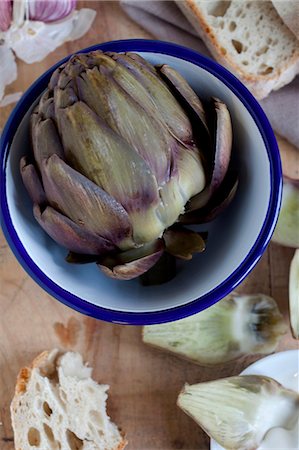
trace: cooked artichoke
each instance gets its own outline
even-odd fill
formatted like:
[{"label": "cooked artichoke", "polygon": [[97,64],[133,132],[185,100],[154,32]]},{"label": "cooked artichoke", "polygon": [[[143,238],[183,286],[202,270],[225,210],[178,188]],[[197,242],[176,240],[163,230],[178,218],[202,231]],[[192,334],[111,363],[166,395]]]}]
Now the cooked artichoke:
[{"label": "cooked artichoke", "polygon": [[289,429],[293,428],[299,417],[299,395],[294,391],[285,388],[273,379],[264,376],[252,375],[244,375],[191,385],[186,385],[178,397],[178,406],[198,423],[210,437],[227,450],[256,450],[269,430],[278,427]]},{"label": "cooked artichoke", "polygon": [[299,249],[297,249],[291,262],[290,268],[289,279],[289,300],[290,320],[293,337],[296,339],[299,339]]},{"label": "cooked artichoke", "polygon": [[287,329],[276,303],[272,298],[261,294],[255,295],[241,295],[231,294],[209,308],[197,314],[174,322],[143,327],[143,342],[171,352],[201,365],[212,365],[226,362],[246,354],[266,354],[274,351],[282,335],[286,333]]},{"label": "cooked artichoke", "polygon": [[146,272],[158,261],[165,250],[187,260],[195,252],[204,250],[204,241],[198,233],[173,225],[177,222],[200,223],[209,220],[231,200],[238,184],[236,178],[229,169],[232,143],[232,126],[229,112],[225,104],[218,99],[211,99],[211,110],[207,116],[200,100],[185,80],[169,66],[155,67],[134,53],[121,54],[97,51],[73,56],[69,61],[55,71],[31,118],[32,156],[22,158],[20,165],[24,183],[34,203],[34,216],[46,232],[57,242],[72,252],[66,259],[71,262],[84,262],[95,261],[106,275],[120,279],[131,279]]},{"label": "cooked artichoke", "polygon": [[272,239],[275,242],[284,246],[298,248],[299,246],[299,180],[295,180],[285,177],[283,183],[282,204],[278,220]]}]

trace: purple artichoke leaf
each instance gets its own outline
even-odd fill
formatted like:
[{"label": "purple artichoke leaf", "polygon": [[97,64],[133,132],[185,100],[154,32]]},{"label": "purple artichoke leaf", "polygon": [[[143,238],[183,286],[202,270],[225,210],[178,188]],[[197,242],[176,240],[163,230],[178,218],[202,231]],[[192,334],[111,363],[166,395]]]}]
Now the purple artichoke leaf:
[{"label": "purple artichoke leaf", "polygon": [[45,205],[47,201],[45,193],[40,179],[36,169],[34,165],[28,162],[28,158],[25,156],[20,159],[20,170],[23,182],[28,193],[33,203],[37,203],[39,205]]},{"label": "purple artichoke leaf", "polygon": [[128,143],[114,132],[83,102],[77,102],[70,107],[58,110],[60,128],[66,156],[72,167],[87,177],[120,203],[128,213],[133,227],[133,238],[136,243],[150,242],[163,232],[164,226],[157,216],[156,211],[160,201],[157,182],[148,165]]},{"label": "purple artichoke leaf", "polygon": [[232,131],[232,124],[230,114],[227,107],[225,103],[218,99],[213,98],[212,101],[214,104],[216,115],[216,123],[215,150],[215,156],[213,172],[211,184],[214,193],[220,185],[224,179],[226,174],[229,167],[231,157],[233,132]]},{"label": "purple artichoke leaf", "polygon": [[155,75],[157,75],[156,68],[145,59],[138,54],[136,53],[130,52],[126,52],[125,55],[129,58],[137,63],[141,64],[144,68]]},{"label": "purple artichoke leaf", "polygon": [[122,65],[140,82],[150,95],[158,110],[159,114],[174,136],[181,141],[187,144],[192,142],[192,129],[190,121],[183,108],[182,107],[172,94],[168,87],[155,70],[154,65],[151,72],[145,64],[131,58],[129,53],[126,54],[116,54],[115,59],[117,63]]},{"label": "purple artichoke leaf", "polygon": [[42,161],[49,158],[51,155],[55,154],[64,160],[64,152],[57,129],[55,123],[50,119],[41,120],[40,115],[34,114],[32,118],[31,125],[31,137],[34,156],[37,166],[41,173],[41,169]]},{"label": "purple artichoke leaf", "polygon": [[39,224],[50,237],[60,245],[76,253],[96,255],[104,255],[116,249],[112,243],[91,232],[79,226],[62,214],[57,211],[48,205],[43,211],[36,203],[33,209],[34,215]]},{"label": "purple artichoke leaf", "polygon": [[132,227],[127,213],[123,207],[112,197],[90,180],[69,166],[55,154],[43,161],[42,170],[43,183],[49,203],[69,218],[75,223],[83,228],[100,236],[117,246],[123,249],[134,246],[132,238]]},{"label": "purple artichoke leaf", "polygon": [[209,120],[211,131],[214,127],[214,131],[211,133],[214,137],[214,154],[212,168],[210,172],[210,179],[208,176],[208,182],[204,190],[192,198],[188,204],[186,210],[191,211],[205,207],[208,203],[223,181],[225,177],[229,167],[231,157],[232,143],[232,127],[230,114],[225,104],[221,101],[217,99],[212,99],[214,113],[213,117],[214,119],[214,126],[211,125],[213,121]]},{"label": "purple artichoke leaf", "polygon": [[[93,69],[83,73],[77,80],[79,96],[92,110],[108,124],[111,129],[124,138],[129,145],[146,161],[156,178],[159,186],[168,181],[170,175],[171,145],[173,138],[165,127],[161,127],[161,123],[153,116],[149,115],[147,111],[138,103],[121,87],[116,83],[112,76],[101,73],[99,70]],[[137,96],[136,91],[138,87],[137,85],[134,91]]]},{"label": "purple artichoke leaf", "polygon": [[192,121],[194,132],[198,135],[200,140],[204,140],[205,144],[210,145],[210,132],[208,126],[204,107],[202,102],[184,78],[174,69],[166,64],[158,67],[158,71],[166,82],[173,94],[184,106],[191,115],[194,116]]},{"label": "purple artichoke leaf", "polygon": [[61,72],[63,71],[67,64],[68,63],[64,63],[64,64],[58,67],[53,73],[50,79],[48,87],[49,87],[50,91],[53,91],[58,82]]},{"label": "purple artichoke leaf", "polygon": [[193,253],[202,253],[205,249],[205,241],[202,237],[201,234],[191,230],[184,228],[174,227],[165,231],[163,237],[165,244],[165,250],[170,254],[176,257],[181,259],[188,260],[192,259]]},{"label": "purple artichoke leaf", "polygon": [[55,121],[54,101],[52,93],[50,90],[46,90],[42,96],[41,95],[40,101],[38,107],[39,118],[43,120],[46,119],[54,119]]},{"label": "purple artichoke leaf", "polygon": [[142,247],[113,255],[107,255],[107,257],[100,258],[97,264],[100,269],[109,277],[117,279],[128,280],[136,278],[149,270],[160,258],[164,251],[164,243],[162,239],[159,239],[151,243],[146,244]]}]

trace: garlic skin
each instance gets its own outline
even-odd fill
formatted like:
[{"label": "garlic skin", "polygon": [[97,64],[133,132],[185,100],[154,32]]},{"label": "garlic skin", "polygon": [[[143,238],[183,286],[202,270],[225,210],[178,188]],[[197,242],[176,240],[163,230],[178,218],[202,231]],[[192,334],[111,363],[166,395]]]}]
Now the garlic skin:
[{"label": "garlic skin", "polygon": [[17,67],[13,53],[7,45],[3,44],[4,45],[0,45],[0,59],[1,63],[0,80],[0,102],[4,95],[5,86],[13,82],[17,77]]},{"label": "garlic skin", "polygon": [[289,276],[289,300],[290,320],[293,337],[296,339],[299,339],[299,249],[297,249],[291,262]]},{"label": "garlic skin", "polygon": [[215,305],[197,314],[174,322],[143,327],[143,342],[175,354],[200,365],[208,366],[227,362],[247,354],[266,354],[274,351],[282,335],[286,333],[287,329],[276,303],[272,298],[262,294],[252,295],[244,295],[230,294]]},{"label": "garlic skin", "polygon": [[244,375],[191,385],[185,385],[178,397],[177,405],[197,422],[210,437],[227,450],[256,450],[269,430],[273,428],[280,427],[287,429],[292,429],[298,420],[299,412],[299,395],[294,391],[287,389],[270,377],[254,375]]},{"label": "garlic skin", "polygon": [[40,21],[25,21],[21,27],[10,27],[6,34],[5,41],[8,46],[13,50],[17,57],[26,63],[30,64],[41,61],[50,53],[65,42],[78,39],[84,35],[90,27],[95,17],[96,12],[90,9],[84,8],[79,11],[75,11],[66,18],[58,22],[45,23]]}]

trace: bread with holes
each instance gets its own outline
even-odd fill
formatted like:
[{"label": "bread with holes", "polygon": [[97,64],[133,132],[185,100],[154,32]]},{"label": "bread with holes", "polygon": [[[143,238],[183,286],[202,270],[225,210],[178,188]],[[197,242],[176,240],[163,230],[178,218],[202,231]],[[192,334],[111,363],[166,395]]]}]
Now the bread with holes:
[{"label": "bread with holes", "polygon": [[278,13],[281,17],[284,22],[299,40],[299,4],[298,0],[277,0],[272,2]]},{"label": "bread with holes", "polygon": [[84,365],[81,354],[70,352],[62,354],[57,350],[45,352],[35,358],[31,366],[21,369],[16,384],[15,394],[11,406],[11,416],[16,450],[122,450],[127,443],[123,435],[115,424],[111,422],[106,413],[107,390],[109,386],[97,384],[91,377],[92,369]]},{"label": "bread with holes", "polygon": [[216,60],[233,72],[251,91],[259,99],[266,97],[272,90],[276,90],[289,83],[299,72],[299,47],[297,38],[284,23],[271,1],[242,1],[238,0],[226,1],[219,1],[185,0],[176,2],[205,43]]}]

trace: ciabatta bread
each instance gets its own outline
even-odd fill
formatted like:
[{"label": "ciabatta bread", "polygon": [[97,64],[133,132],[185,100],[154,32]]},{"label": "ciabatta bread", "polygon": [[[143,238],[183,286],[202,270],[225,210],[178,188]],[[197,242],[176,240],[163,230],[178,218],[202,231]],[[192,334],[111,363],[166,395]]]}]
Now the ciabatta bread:
[{"label": "ciabatta bread", "polygon": [[23,368],[19,374],[16,386],[15,395],[11,405],[11,414],[16,450],[32,450],[36,448],[43,450],[122,450],[126,445],[126,441],[116,425],[112,423],[106,413],[107,385],[98,385],[91,377],[92,369],[84,365],[80,354],[71,352],[61,354],[56,350],[49,352],[44,352],[35,359],[30,367]]},{"label": "ciabatta bread", "polygon": [[295,36],[285,24],[270,1],[242,1],[238,0],[222,1],[185,0],[176,2],[205,43],[216,60],[225,66],[244,82],[254,95],[259,99],[266,97],[272,90],[276,90],[289,83],[299,72],[299,48],[298,41]]}]

